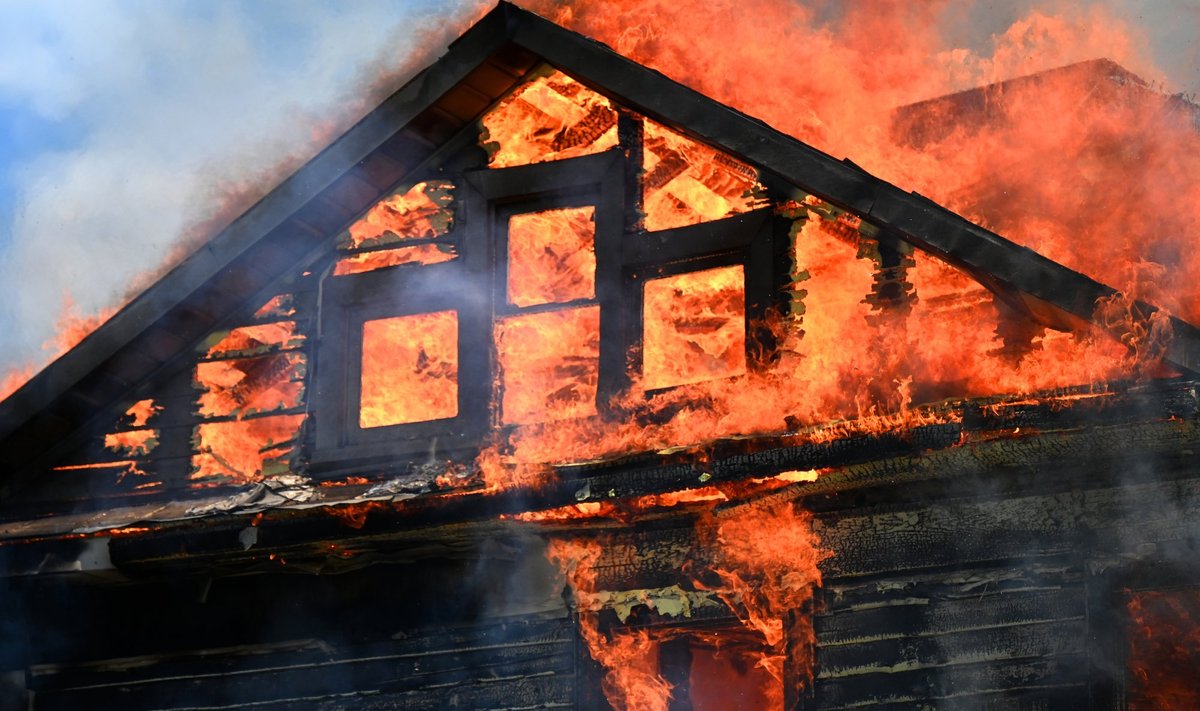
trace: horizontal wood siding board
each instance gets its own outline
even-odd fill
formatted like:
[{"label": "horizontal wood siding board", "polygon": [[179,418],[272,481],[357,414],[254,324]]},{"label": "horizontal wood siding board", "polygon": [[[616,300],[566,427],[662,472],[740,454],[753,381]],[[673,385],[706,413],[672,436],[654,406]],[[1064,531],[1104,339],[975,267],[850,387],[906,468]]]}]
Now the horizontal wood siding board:
[{"label": "horizontal wood siding board", "polygon": [[446,688],[488,683],[493,680],[556,675],[573,675],[573,644],[527,646],[520,645],[460,652],[428,654],[404,660],[390,658],[350,659],[213,676],[194,677],[186,674],[132,684],[127,683],[38,692],[38,711],[69,711],[82,708],[106,708],[143,709],[160,708],[184,700],[190,705],[202,706],[215,703],[254,704],[282,699],[370,690],[445,693]]},{"label": "horizontal wood siding board", "polygon": [[1050,591],[1079,588],[1083,583],[1084,575],[1076,553],[1067,556],[1024,561],[1010,566],[958,566],[952,571],[938,570],[899,576],[884,574],[875,578],[826,578],[820,591],[821,613],[818,619],[835,617],[839,613],[856,611],[909,599],[950,601],[1008,594],[1013,592]]},{"label": "horizontal wood siding board", "polygon": [[[1087,707],[1086,671],[1089,665],[1085,655],[1069,654],[1045,659],[1018,659],[935,668],[924,668],[835,679],[819,678],[815,681],[816,708],[832,711],[836,709],[862,708],[881,711],[885,709],[977,709],[986,708],[1055,710]],[[1026,705],[1022,697],[1036,704],[1038,699],[1074,699],[1084,703],[1070,706],[1046,705]]]},{"label": "horizontal wood siding board", "polygon": [[1083,590],[1081,586],[1073,589],[1025,592],[1019,591],[989,594],[984,590],[972,598],[945,600],[897,595],[894,604],[818,617],[816,623],[818,644],[824,648],[839,646],[851,647],[868,641],[935,636],[943,634],[984,630],[1009,625],[1017,626],[1070,619],[1080,619],[1085,615]]}]

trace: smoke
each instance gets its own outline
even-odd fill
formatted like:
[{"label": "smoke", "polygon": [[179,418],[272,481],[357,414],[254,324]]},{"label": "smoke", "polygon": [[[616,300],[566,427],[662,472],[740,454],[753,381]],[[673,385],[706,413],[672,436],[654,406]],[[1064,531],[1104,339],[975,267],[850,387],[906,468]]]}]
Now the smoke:
[{"label": "smoke", "polygon": [[[60,314],[72,299],[78,315],[96,314],[120,304],[258,197],[434,56],[492,4],[486,0],[391,0],[328,6],[269,2],[169,4],[104,0],[82,4],[14,0],[0,9],[0,282],[8,286],[0,306],[0,372],[49,359]],[[895,106],[993,80],[1095,56],[1108,56],[1171,91],[1200,92],[1200,7],[1194,1],[1106,0],[1088,5],[1027,0],[1010,3],[788,2],[706,3],[703,14],[650,2],[631,8],[609,3],[531,1],[524,4],[689,81],[698,61],[708,74],[700,89],[917,190],[925,187],[877,155],[874,146],[886,142],[879,119]],[[745,82],[745,72],[786,65],[788,83]],[[772,37],[788,49],[765,63],[745,59]],[[871,90],[876,117],[854,97],[838,100],[849,88]],[[693,36],[716,38],[719,54],[696,48]],[[796,105],[796,96],[826,98],[819,111]],[[684,44],[658,34],[667,24],[690,37]],[[889,64],[868,61],[872,56],[907,59]],[[616,38],[605,25],[623,28]]]},{"label": "smoke", "polygon": [[0,138],[0,182],[13,184],[7,200],[0,198],[0,282],[7,286],[0,308],[0,372],[52,356],[42,346],[53,339],[61,311],[71,300],[81,315],[117,306],[149,283],[146,276],[190,250],[180,240],[209,236],[192,227],[204,221],[213,228],[232,218],[442,50],[487,7],[471,0],[452,3],[375,1],[333,5],[272,2],[167,4],[148,2],[51,3],[17,0],[0,8],[0,134],[11,125],[11,151]]}]

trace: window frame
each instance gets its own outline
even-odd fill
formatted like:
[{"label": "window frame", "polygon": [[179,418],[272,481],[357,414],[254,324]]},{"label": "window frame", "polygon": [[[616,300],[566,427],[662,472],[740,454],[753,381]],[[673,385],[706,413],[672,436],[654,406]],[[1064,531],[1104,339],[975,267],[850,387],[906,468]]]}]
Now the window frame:
[{"label": "window frame", "polygon": [[[423,457],[455,458],[473,455],[491,429],[499,424],[499,402],[496,391],[498,368],[493,328],[499,317],[596,304],[601,310],[600,374],[615,363],[624,370],[623,339],[610,337],[605,348],[605,332],[620,333],[626,308],[620,285],[620,252],[624,203],[623,152],[618,148],[587,156],[505,168],[474,170],[455,176],[454,228],[440,240],[457,245],[458,258],[435,264],[404,264],[356,274],[324,276],[321,287],[318,343],[315,354],[310,471],[324,476],[364,468],[394,469]],[[458,413],[452,418],[366,428],[360,427],[362,330],[365,321],[454,310],[458,320]],[[518,308],[507,304],[507,217],[513,214],[584,205],[595,205],[596,298]]]}]

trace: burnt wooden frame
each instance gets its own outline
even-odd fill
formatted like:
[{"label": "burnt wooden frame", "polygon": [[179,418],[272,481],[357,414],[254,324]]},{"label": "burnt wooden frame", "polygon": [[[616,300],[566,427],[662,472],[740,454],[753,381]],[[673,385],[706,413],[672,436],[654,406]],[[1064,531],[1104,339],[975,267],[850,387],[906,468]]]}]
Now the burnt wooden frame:
[{"label": "burnt wooden frame", "polygon": [[[439,449],[458,450],[473,443],[487,426],[486,409],[478,406],[487,400],[490,369],[486,351],[460,347],[465,343],[476,342],[490,330],[490,315],[484,290],[470,288],[477,271],[466,254],[460,259],[433,265],[407,265],[326,279],[320,325],[323,336],[316,352],[320,363],[315,375],[317,404],[312,408],[315,425],[315,446],[310,462],[314,471],[353,460],[374,460],[429,451],[431,438],[437,437]],[[367,428],[359,427],[363,323],[373,320],[448,310],[457,312],[459,348],[458,363],[458,412],[454,418]]]},{"label": "burnt wooden frame", "polygon": [[[619,292],[610,287],[619,271],[618,255],[623,203],[622,166],[619,149],[596,155],[510,168],[470,171],[455,183],[455,226],[440,241],[457,246],[459,258],[438,264],[405,264],[361,273],[324,278],[320,310],[320,340],[315,354],[314,399],[315,438],[309,464],[313,472],[345,471],[358,465],[390,468],[426,455],[444,455],[471,451],[494,423],[497,407],[493,394],[497,363],[493,339],[496,316],[574,307],[584,302],[556,303],[518,309],[506,305],[507,218],[513,214],[563,207],[595,205],[596,299],[586,302],[601,304],[602,334],[607,302],[611,318],[620,318]],[[359,426],[363,324],[369,320],[454,310],[458,320],[458,412],[453,418],[366,428]],[[601,351],[601,372],[607,354]]]},{"label": "burnt wooden frame", "polygon": [[[494,315],[498,317],[560,310],[589,305],[600,306],[600,336],[598,406],[623,387],[625,368],[624,342],[626,298],[620,283],[623,212],[626,203],[623,152],[615,148],[593,155],[505,168],[469,172],[465,175],[464,220],[469,226],[472,240],[485,244],[494,268],[491,289]],[[507,258],[508,220],[512,215],[586,205],[594,205],[595,298],[518,307],[507,302]],[[494,342],[490,333],[488,342],[494,352]]]}]

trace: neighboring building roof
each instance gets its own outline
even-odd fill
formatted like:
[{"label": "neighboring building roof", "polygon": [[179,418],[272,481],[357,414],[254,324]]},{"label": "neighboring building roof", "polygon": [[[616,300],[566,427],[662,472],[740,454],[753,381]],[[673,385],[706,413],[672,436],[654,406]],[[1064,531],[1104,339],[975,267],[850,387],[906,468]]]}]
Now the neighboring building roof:
[{"label": "neighboring building roof", "polygon": [[[80,343],[0,404],[0,474],[24,470],[60,449],[114,402],[130,399],[141,385],[192,353],[211,330],[249,314],[307,254],[326,248],[335,233],[403,178],[435,158],[440,147],[474,129],[475,120],[537,64],[544,61],[633,110],[723,150],[761,169],[763,183],[781,194],[812,194],[962,269],[1045,325],[1066,329],[1092,319],[1095,303],[1115,290],[1007,240],[914,193],[905,192],[846,161],[840,161],[616,53],[612,49],[503,2],[453,44],[448,52],[201,248]],[[1165,359],[1182,370],[1200,371],[1200,330],[1173,317],[1174,336]],[[1148,318],[1155,308],[1135,303],[1135,315]]]}]

